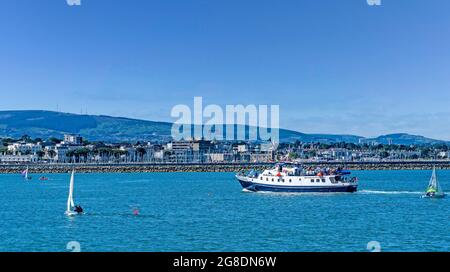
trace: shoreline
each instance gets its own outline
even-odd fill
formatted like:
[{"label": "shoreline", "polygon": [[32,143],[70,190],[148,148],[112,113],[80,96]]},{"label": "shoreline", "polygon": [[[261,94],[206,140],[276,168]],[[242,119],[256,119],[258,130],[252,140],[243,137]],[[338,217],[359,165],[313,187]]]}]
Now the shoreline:
[{"label": "shoreline", "polygon": [[[276,163],[229,163],[227,164],[74,164],[36,164],[0,165],[0,174],[14,174],[19,173],[28,167],[30,173],[66,173],[74,169],[80,173],[141,173],[164,172],[236,172],[253,169],[260,171],[268,168]],[[337,163],[339,162],[317,163],[304,163],[304,167],[329,167],[331,168],[340,166],[349,170],[431,170],[434,164],[437,169],[450,169],[450,161],[432,161],[428,162],[383,162],[377,163],[357,162]]]}]

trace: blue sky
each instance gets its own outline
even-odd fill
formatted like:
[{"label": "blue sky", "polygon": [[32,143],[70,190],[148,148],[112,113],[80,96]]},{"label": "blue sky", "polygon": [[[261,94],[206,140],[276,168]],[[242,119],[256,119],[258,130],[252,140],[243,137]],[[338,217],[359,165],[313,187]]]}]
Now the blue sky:
[{"label": "blue sky", "polygon": [[367,136],[403,132],[450,140],[450,0],[383,0],[380,7],[368,6],[365,0],[239,0],[83,0],[80,7],[69,7],[64,0],[3,0],[0,12],[0,109],[46,109],[77,113],[102,114],[151,120],[174,121],[170,116],[170,109],[177,104],[192,105],[194,96],[202,96],[206,104],[280,104],[281,127],[309,133],[335,133]]}]

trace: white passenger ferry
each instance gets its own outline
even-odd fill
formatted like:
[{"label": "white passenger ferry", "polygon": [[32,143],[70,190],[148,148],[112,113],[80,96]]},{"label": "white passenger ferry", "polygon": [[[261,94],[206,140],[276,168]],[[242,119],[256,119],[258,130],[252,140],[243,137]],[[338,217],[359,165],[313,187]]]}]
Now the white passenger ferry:
[{"label": "white passenger ferry", "polygon": [[242,172],[237,174],[236,177],[245,190],[256,192],[258,191],[281,192],[353,192],[357,191],[358,181],[356,177],[350,178],[350,172],[338,168],[333,170],[329,169],[306,169],[292,165],[282,164],[277,164],[274,168],[265,170],[261,173],[253,171],[247,174]]}]

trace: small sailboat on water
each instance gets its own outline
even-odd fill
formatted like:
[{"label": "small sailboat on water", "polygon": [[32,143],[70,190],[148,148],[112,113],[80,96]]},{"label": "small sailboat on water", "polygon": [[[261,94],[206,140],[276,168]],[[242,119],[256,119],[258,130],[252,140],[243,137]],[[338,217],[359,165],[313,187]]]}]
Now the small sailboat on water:
[{"label": "small sailboat on water", "polygon": [[69,189],[69,193],[67,201],[67,208],[65,214],[68,216],[73,216],[84,213],[83,212],[83,209],[79,206],[74,205],[73,195],[74,185],[74,180],[75,172],[76,171],[72,170],[70,181]]},{"label": "small sailboat on water", "polygon": [[30,180],[32,179],[29,175],[29,169],[28,167],[23,171],[21,172],[23,173],[21,173],[24,179],[26,180]]},{"label": "small sailboat on water", "polygon": [[425,193],[422,197],[425,198],[444,198],[446,195],[442,189],[438,181],[436,173],[436,169],[437,168],[433,167],[432,177],[431,178],[429,184]]}]

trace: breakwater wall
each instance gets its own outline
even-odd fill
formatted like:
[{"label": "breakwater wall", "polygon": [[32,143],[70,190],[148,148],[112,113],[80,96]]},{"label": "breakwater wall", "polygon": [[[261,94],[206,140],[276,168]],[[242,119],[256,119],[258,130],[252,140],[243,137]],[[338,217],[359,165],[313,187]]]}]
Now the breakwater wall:
[{"label": "breakwater wall", "polygon": [[[28,167],[30,173],[66,173],[74,169],[78,172],[87,173],[99,173],[103,172],[122,173],[145,172],[237,172],[243,170],[255,169],[260,171],[274,165],[274,163],[239,163],[217,164],[189,164],[159,163],[157,164],[37,164],[5,165],[0,165],[0,173],[19,173]],[[430,170],[434,165],[439,169],[450,169],[450,161],[409,161],[405,162],[351,162],[343,163],[337,162],[315,163],[302,163],[306,167],[342,167],[351,170]]]}]

